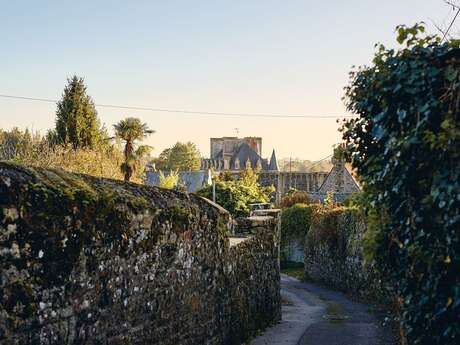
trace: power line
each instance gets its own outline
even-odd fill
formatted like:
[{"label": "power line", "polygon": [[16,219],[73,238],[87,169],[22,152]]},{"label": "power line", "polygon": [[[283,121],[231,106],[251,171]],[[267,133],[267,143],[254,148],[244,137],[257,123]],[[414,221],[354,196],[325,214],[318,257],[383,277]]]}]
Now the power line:
[{"label": "power line", "polygon": [[[334,155],[330,154],[329,155],[323,158],[316,161],[311,162],[311,163],[308,167],[308,169],[310,169],[322,162],[327,159],[332,157]],[[289,158],[289,166],[290,168],[289,172],[291,172],[291,167],[292,161],[290,156]]]},{"label": "power line", "polygon": [[456,19],[460,12],[460,7],[459,7],[453,19],[443,36],[442,41],[444,41],[445,37],[446,39],[448,33],[452,27]]},{"label": "power line", "polygon": [[309,166],[309,170],[310,169],[315,166],[322,162],[323,161],[333,156],[332,155],[332,154],[329,155],[321,159],[314,162],[311,162],[313,163]]},{"label": "power line", "polygon": [[[100,107],[121,109],[130,110],[149,111],[156,112],[179,113],[208,116],[209,115],[217,116],[244,117],[253,117],[276,118],[310,118],[327,119],[350,118],[354,116],[350,115],[344,115],[340,116],[334,115],[311,115],[289,114],[265,114],[243,113],[212,112],[206,111],[178,110],[157,108],[149,107],[129,106],[106,104],[95,104],[95,106]],[[0,94],[0,97],[12,99],[16,99],[36,101],[52,103],[57,103],[57,100],[51,99],[30,97],[13,95]]]}]

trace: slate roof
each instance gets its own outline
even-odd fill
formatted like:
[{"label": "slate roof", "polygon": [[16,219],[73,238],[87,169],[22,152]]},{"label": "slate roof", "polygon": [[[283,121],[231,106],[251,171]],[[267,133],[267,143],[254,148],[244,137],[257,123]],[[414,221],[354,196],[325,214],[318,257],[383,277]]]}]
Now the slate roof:
[{"label": "slate roof", "polygon": [[248,144],[244,143],[240,145],[237,151],[231,159],[230,164],[231,169],[235,169],[235,162],[238,160],[240,163],[240,169],[245,167],[248,158],[251,163],[251,167],[256,167],[258,161],[260,161],[262,170],[269,170],[269,165],[266,159],[261,158]]},{"label": "slate roof", "polygon": [[269,165],[268,170],[275,171],[279,171],[279,170],[276,157],[275,151],[273,148],[272,154],[271,156]]}]

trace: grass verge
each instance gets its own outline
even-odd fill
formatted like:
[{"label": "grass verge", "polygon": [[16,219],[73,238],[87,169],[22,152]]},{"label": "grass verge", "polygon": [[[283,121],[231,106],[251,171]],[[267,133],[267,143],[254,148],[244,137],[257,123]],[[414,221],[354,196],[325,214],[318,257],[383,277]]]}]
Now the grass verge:
[{"label": "grass verge", "polygon": [[305,264],[296,262],[287,261],[285,262],[281,262],[281,273],[282,273],[295,278],[301,281],[305,281],[305,278],[304,265]]}]

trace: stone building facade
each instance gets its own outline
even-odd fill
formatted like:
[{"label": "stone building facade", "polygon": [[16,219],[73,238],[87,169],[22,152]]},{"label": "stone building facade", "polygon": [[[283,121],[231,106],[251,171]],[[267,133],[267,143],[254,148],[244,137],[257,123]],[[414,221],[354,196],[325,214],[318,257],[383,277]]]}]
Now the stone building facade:
[{"label": "stone building facade", "polygon": [[345,166],[344,160],[338,158],[336,149],[332,159],[333,167],[331,171],[317,172],[288,172],[280,171],[277,162],[275,150],[273,150],[270,160],[262,158],[262,138],[258,137],[248,137],[242,138],[232,137],[210,138],[210,159],[202,159],[202,169],[213,169],[218,173],[225,171],[237,174],[241,171],[249,167],[260,171],[259,181],[261,185],[266,186],[273,185],[276,189],[276,199],[278,200],[292,188],[299,190],[308,192],[314,200],[323,200],[328,192],[332,192],[336,201],[343,201],[350,195],[355,192],[359,191],[359,187]]},{"label": "stone building facade", "polygon": [[257,169],[263,171],[279,171],[275,151],[273,150],[270,160],[262,158],[262,137],[246,137],[242,138],[232,137],[224,137],[220,138],[210,138],[210,159],[203,159],[201,167],[203,170],[208,169],[213,169],[219,171],[240,171],[248,168]]},{"label": "stone building facade", "polygon": [[[178,173],[182,185],[186,186],[189,192],[195,192],[209,184],[211,171],[218,175],[223,172],[227,172],[237,175],[247,168],[251,168],[259,171],[259,183],[264,186],[274,186],[276,190],[276,202],[292,188],[309,193],[313,200],[323,200],[329,192],[333,193],[336,201],[343,201],[353,193],[359,191],[359,187],[346,167],[344,161],[340,159],[335,151],[332,159],[333,167],[331,171],[317,172],[299,172],[295,171],[289,172],[279,170],[275,150],[273,149],[270,159],[262,158],[262,137],[246,137],[242,138],[232,137],[210,138],[210,158],[202,159],[201,171]],[[148,172],[146,182],[148,184],[157,185],[159,181],[159,172]]]}]

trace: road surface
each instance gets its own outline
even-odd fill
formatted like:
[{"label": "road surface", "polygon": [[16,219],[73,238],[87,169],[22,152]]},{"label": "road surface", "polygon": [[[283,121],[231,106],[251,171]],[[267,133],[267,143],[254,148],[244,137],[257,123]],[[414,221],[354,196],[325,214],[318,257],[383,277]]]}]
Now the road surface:
[{"label": "road surface", "polygon": [[281,279],[281,293],[283,301],[282,314],[282,321],[273,327],[266,330],[263,334],[252,341],[250,345],[391,345],[395,344],[390,331],[382,326],[377,317],[370,312],[371,308],[366,305],[352,301],[343,294],[338,292],[332,291],[314,284],[301,282],[294,278],[282,274]]}]

